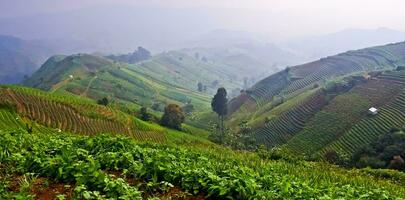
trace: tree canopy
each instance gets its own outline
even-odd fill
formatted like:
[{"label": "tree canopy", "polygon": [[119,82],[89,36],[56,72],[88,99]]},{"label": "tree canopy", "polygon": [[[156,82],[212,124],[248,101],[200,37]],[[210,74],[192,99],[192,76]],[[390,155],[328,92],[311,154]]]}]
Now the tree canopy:
[{"label": "tree canopy", "polygon": [[228,99],[227,98],[227,92],[225,88],[222,87],[218,89],[217,92],[212,100],[211,104],[212,110],[218,114],[220,116],[224,116],[226,115],[228,111],[227,106]]},{"label": "tree canopy", "polygon": [[185,120],[185,116],[180,106],[176,104],[170,104],[165,107],[163,117],[162,115],[161,122],[160,120],[161,125],[171,128],[179,130],[181,130],[181,125]]}]

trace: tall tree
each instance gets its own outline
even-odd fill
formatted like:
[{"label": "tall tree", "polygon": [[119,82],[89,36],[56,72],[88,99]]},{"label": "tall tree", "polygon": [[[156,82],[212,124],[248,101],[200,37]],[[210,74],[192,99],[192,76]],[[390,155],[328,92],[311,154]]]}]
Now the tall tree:
[{"label": "tall tree", "polygon": [[180,106],[176,104],[169,104],[169,105],[165,107],[164,113],[160,121],[161,125],[171,128],[179,130],[181,130],[181,125],[185,120],[185,116]]},{"label": "tall tree", "polygon": [[228,112],[227,105],[228,101],[227,96],[227,92],[225,88],[222,87],[218,89],[217,92],[212,100],[211,105],[213,111],[217,113],[218,117],[219,124],[219,128],[221,131],[222,136],[224,136],[224,117],[227,113]]}]

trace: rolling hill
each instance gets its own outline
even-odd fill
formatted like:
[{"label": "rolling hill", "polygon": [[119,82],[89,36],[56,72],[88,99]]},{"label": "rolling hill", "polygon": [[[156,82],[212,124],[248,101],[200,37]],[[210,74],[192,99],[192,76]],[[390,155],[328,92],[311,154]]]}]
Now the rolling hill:
[{"label": "rolling hill", "polygon": [[[160,66],[153,61],[146,61],[138,65],[132,65],[116,62],[97,56],[86,54],[79,54],[70,56],[55,56],[51,58],[31,77],[24,82],[25,85],[51,91],[67,91],[74,94],[91,98],[96,100],[105,97],[138,106],[142,105],[151,106],[155,103],[164,105],[168,102],[174,102],[183,105],[191,101],[196,108],[203,109],[207,107],[209,100],[209,96],[203,93],[199,93],[190,89],[190,84],[180,84],[176,78],[176,73],[171,76],[165,73],[152,72],[148,65]],[[164,79],[166,78],[173,80],[170,82]],[[188,79],[185,81],[192,81]]]},{"label": "rolling hill", "polygon": [[[403,42],[342,53],[298,66],[290,67],[264,79],[230,102],[229,108],[231,113],[228,119],[228,126],[233,127],[242,121],[248,121],[249,125],[253,127],[251,134],[259,143],[271,147],[279,146],[295,153],[310,156],[316,155],[321,156],[328,151],[332,150],[344,155],[350,155],[360,148],[377,139],[378,135],[384,134],[392,128],[400,128],[405,125],[403,108],[404,76],[403,68],[405,59],[405,43]],[[375,116],[371,117],[366,113],[369,107],[376,107],[381,111]]]}]

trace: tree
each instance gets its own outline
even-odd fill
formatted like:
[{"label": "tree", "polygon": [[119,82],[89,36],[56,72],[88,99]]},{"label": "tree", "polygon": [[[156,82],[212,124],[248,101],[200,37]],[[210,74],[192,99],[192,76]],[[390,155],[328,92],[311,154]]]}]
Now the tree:
[{"label": "tree", "polygon": [[200,82],[198,82],[197,87],[198,87],[198,91],[201,92],[203,91],[204,87],[202,83]]},{"label": "tree", "polygon": [[224,135],[224,116],[226,115],[228,111],[227,106],[228,99],[227,98],[227,93],[225,88],[222,87],[218,89],[217,92],[212,100],[211,105],[213,111],[217,113],[218,117],[218,121],[220,132],[221,130],[221,135]]},{"label": "tree", "polygon": [[169,105],[165,107],[163,116],[162,117],[160,121],[161,125],[171,128],[179,130],[181,130],[181,125],[185,120],[185,116],[180,106],[176,104],[169,104]]},{"label": "tree", "polygon": [[100,105],[102,105],[107,106],[109,103],[108,99],[105,97],[101,99],[96,102]]},{"label": "tree", "polygon": [[147,107],[142,107],[140,110],[140,115],[141,119],[145,121],[149,121],[151,117],[150,113],[147,111]]}]

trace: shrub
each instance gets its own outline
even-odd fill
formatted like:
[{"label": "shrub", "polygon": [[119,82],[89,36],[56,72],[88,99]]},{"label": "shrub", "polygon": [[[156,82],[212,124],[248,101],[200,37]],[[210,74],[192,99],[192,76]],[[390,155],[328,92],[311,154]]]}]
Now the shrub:
[{"label": "shrub", "polygon": [[142,107],[140,110],[140,118],[145,121],[149,121],[151,117],[150,113],[147,111],[147,107]]},{"label": "shrub", "polygon": [[337,164],[339,160],[339,156],[336,151],[332,150],[330,150],[326,152],[324,156],[326,160],[330,163],[335,164]]},{"label": "shrub", "polygon": [[107,105],[109,104],[109,100],[105,97],[101,99],[96,102],[100,105],[108,106]]},{"label": "shrub", "polygon": [[181,130],[181,125],[185,120],[185,116],[180,106],[176,104],[169,104],[169,105],[165,107],[164,113],[160,121],[161,125],[171,128],[179,130]]},{"label": "shrub", "polygon": [[384,161],[379,160],[379,159],[374,157],[364,156],[365,157],[361,157],[359,161],[357,163],[357,167],[361,167],[362,168],[367,167],[376,168],[374,169],[384,168],[386,164]]}]

